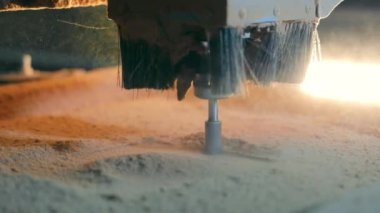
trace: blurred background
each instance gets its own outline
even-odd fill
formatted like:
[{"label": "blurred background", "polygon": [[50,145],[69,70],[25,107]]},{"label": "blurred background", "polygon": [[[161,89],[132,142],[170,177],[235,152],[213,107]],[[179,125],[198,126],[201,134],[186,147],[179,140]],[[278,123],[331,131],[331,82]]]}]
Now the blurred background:
[{"label": "blurred background", "polygon": [[[9,73],[19,70],[21,66],[22,56],[29,53],[32,57],[32,64],[35,69],[48,71],[75,67],[89,69],[118,65],[118,40],[116,28],[112,21],[107,18],[106,6],[94,7],[69,9],[61,10],[49,10],[6,12],[0,13],[0,73]],[[380,36],[379,18],[380,0],[345,0],[333,14],[328,19],[322,20],[319,30],[322,43],[323,57],[327,58],[362,61],[369,62],[378,60],[380,53],[380,46],[378,40]]]},{"label": "blurred background", "polygon": [[68,9],[57,10],[53,9],[49,10],[32,10],[0,13],[0,73],[8,73],[20,69],[23,54],[30,54],[32,57],[33,68],[46,71],[77,67],[87,69],[91,69],[99,67],[112,66],[118,64],[118,41],[117,30],[113,22],[107,18],[107,13],[106,6],[95,7]]},{"label": "blurred background", "polygon": [[319,29],[322,45],[322,49],[324,58],[339,60],[343,60],[358,61],[368,63],[376,63],[380,56],[380,46],[378,41],[380,36],[380,28],[379,24],[380,12],[380,1],[376,0],[346,0],[326,19],[322,20]]}]

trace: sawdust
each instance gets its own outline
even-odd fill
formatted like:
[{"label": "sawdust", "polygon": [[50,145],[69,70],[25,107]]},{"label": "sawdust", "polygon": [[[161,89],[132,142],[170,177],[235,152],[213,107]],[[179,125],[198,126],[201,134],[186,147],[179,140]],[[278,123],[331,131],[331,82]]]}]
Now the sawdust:
[{"label": "sawdust", "polygon": [[223,122],[224,142],[224,155],[210,157],[202,154],[204,121],[207,117],[207,103],[191,95],[183,102],[177,102],[175,92],[133,91],[124,91],[116,86],[116,69],[105,69],[87,74],[74,75],[66,78],[4,86],[0,90],[0,212],[311,212],[332,208],[334,201],[358,189],[363,190],[380,180],[380,143],[380,107],[350,104],[312,98],[300,92],[296,87],[289,85],[275,85],[269,88],[249,87],[249,96],[242,98],[232,98],[221,102],[221,118]]}]

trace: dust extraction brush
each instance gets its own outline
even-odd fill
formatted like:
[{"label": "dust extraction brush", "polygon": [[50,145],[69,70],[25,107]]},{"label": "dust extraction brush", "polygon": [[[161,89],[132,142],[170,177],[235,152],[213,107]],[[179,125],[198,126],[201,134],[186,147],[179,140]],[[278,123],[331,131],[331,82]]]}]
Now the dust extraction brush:
[{"label": "dust extraction brush", "polygon": [[258,25],[246,29],[246,34],[250,36],[244,39],[244,56],[247,63],[247,72],[248,78],[262,84],[268,84],[274,81],[290,83],[300,83],[303,79],[313,55],[318,55],[319,49],[319,41],[316,29],[317,24],[314,22],[290,22],[288,23],[277,23],[275,26],[274,23],[262,26]]},{"label": "dust extraction brush", "polygon": [[177,96],[180,101],[184,98],[188,89],[193,84],[196,97],[209,100],[209,119],[206,123],[206,152],[212,154],[221,152],[221,124],[218,118],[218,100],[243,93],[245,82],[250,80],[258,84],[268,84],[275,81],[296,83],[302,81],[313,53],[319,52],[318,37],[316,29],[320,19],[328,16],[331,12],[342,0],[198,0],[189,1],[167,0],[155,1],[145,0],[108,0],[109,17],[115,21],[119,28],[122,65],[122,84],[124,88],[129,89],[149,88],[156,89],[167,89],[177,87]]},{"label": "dust extraction brush", "polygon": [[122,86],[127,89],[139,89],[143,88],[156,89],[168,89],[173,87],[176,76],[175,75],[173,66],[168,52],[156,45],[147,42],[143,40],[131,40],[123,39],[120,35],[120,44],[122,67],[122,74],[121,76]]}]

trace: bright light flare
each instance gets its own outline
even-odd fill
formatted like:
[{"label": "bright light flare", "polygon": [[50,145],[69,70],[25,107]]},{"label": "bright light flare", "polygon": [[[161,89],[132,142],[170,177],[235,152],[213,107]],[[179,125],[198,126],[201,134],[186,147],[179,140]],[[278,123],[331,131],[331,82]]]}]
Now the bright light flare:
[{"label": "bright light flare", "polygon": [[319,97],[344,101],[356,102],[366,104],[373,104],[380,105],[380,64],[373,64],[355,63],[347,61],[323,61],[321,62],[311,64],[305,79],[301,86],[306,93]]}]

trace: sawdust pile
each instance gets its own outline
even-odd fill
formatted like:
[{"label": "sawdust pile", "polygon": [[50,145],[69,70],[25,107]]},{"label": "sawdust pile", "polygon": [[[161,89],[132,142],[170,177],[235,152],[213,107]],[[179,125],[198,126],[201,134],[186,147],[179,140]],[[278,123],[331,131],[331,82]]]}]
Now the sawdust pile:
[{"label": "sawdust pile", "polygon": [[222,100],[221,113],[223,124],[225,154],[212,157],[202,155],[203,135],[203,123],[207,116],[207,103],[192,96],[182,102],[176,102],[175,92],[125,91],[116,86],[116,69],[108,69],[86,74],[81,73],[66,78],[4,86],[0,88],[0,212],[326,212],[343,208],[354,201],[361,203],[355,208],[376,208],[369,196],[378,196],[378,190],[372,190],[368,196],[366,187],[370,187],[380,180],[380,108],[314,99],[303,94],[295,87],[287,85],[275,85],[270,88],[250,88],[248,97]]}]

